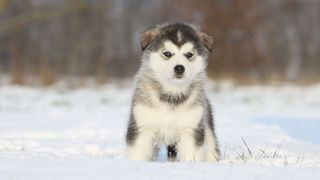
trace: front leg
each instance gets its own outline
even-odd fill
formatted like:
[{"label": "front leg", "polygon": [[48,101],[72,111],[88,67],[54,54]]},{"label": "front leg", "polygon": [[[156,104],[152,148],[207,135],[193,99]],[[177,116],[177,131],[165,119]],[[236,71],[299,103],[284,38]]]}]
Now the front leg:
[{"label": "front leg", "polygon": [[198,131],[194,129],[184,133],[181,135],[177,144],[178,158],[180,161],[185,162],[199,162],[204,161],[205,157],[204,148],[203,143],[199,144],[199,140],[195,134],[195,131]]},{"label": "front leg", "polygon": [[139,132],[139,133],[133,143],[127,145],[127,154],[130,159],[135,160],[140,160],[151,161],[155,160],[156,155],[157,151],[157,148],[154,143],[154,136],[152,133],[144,132]]},{"label": "front leg", "polygon": [[136,119],[133,114],[134,113],[131,113],[127,129],[126,139],[127,147],[127,155],[130,159],[137,160],[150,160],[148,161],[154,160],[155,153],[154,140],[154,133],[148,129],[139,127],[137,123]]}]

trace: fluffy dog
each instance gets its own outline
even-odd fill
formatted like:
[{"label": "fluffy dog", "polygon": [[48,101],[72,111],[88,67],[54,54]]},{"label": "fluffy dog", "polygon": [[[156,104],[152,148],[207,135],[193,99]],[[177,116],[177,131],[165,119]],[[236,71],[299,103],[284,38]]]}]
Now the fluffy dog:
[{"label": "fluffy dog", "polygon": [[179,161],[214,162],[219,160],[219,150],[214,128],[214,124],[211,106],[207,97],[204,87],[204,83],[206,79],[206,73],[207,59],[212,47],[212,38],[205,33],[189,25],[181,23],[159,25],[151,28],[142,33],[140,40],[143,52],[141,65],[136,77],[136,88],[132,100],[131,112],[126,135],[127,149],[128,157],[135,160],[155,160],[161,145],[167,145],[168,157],[170,161]]}]

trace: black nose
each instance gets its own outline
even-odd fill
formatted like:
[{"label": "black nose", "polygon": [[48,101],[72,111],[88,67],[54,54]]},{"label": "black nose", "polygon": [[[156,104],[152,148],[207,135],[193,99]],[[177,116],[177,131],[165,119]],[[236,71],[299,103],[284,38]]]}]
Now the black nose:
[{"label": "black nose", "polygon": [[185,70],[184,66],[180,65],[176,65],[174,68],[174,72],[179,75],[183,74]]}]

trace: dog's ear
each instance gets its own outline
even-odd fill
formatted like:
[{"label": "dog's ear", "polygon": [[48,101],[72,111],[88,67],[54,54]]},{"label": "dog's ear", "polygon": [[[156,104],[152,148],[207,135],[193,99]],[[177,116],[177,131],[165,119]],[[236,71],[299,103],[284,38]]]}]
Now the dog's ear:
[{"label": "dog's ear", "polygon": [[140,42],[142,51],[143,50],[145,50],[148,45],[153,41],[154,41],[159,34],[160,34],[160,28],[159,26],[155,26],[155,27],[150,28],[142,33],[140,37]]},{"label": "dog's ear", "polygon": [[200,41],[206,48],[209,52],[212,52],[213,38],[207,34],[201,31],[197,31],[197,34],[200,40]]}]

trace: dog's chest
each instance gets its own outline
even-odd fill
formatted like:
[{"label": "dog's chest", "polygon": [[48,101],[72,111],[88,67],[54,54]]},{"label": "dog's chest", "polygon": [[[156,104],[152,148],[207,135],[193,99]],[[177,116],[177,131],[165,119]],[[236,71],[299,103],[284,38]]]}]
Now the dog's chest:
[{"label": "dog's chest", "polygon": [[182,105],[173,107],[173,106],[164,103],[158,104],[154,107],[143,105],[138,105],[132,109],[138,126],[145,131],[149,131],[150,133],[154,133],[163,141],[169,144],[175,141],[178,136],[182,133],[196,128],[199,124],[203,115],[203,107],[199,106],[186,106]]}]

